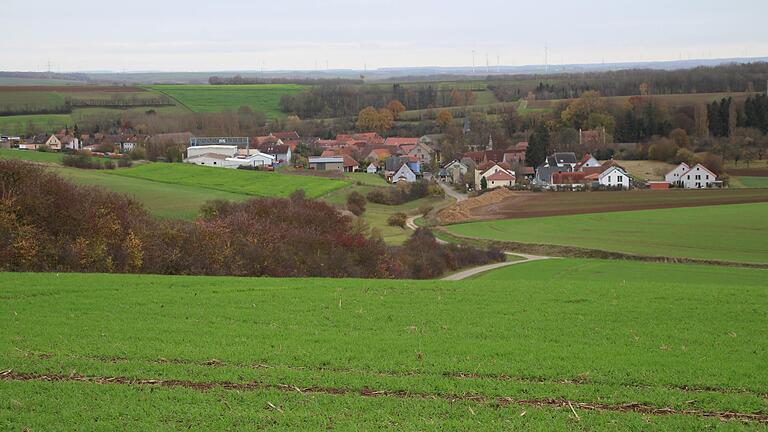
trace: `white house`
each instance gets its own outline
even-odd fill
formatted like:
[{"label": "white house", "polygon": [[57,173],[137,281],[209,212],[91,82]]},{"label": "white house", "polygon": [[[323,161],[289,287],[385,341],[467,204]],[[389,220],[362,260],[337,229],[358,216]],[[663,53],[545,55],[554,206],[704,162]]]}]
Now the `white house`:
[{"label": "white house", "polygon": [[508,170],[502,170],[486,176],[487,189],[492,189],[505,186],[508,187],[512,187],[515,183],[516,179],[512,172]]},{"label": "white house", "polygon": [[717,181],[717,176],[701,164],[697,164],[691,168],[680,176],[679,185],[684,188],[689,189],[695,189],[708,188],[714,186]]},{"label": "white house", "polygon": [[62,148],[62,143],[60,139],[55,135],[51,135],[45,143],[45,145],[51,149],[51,150],[55,150],[60,151]]},{"label": "white house", "polygon": [[400,168],[392,177],[391,183],[395,184],[401,181],[405,181],[409,183],[412,183],[416,181],[416,175],[407,164],[403,164]]},{"label": "white house", "polygon": [[238,147],[234,145],[206,145],[204,146],[192,146],[187,148],[187,157],[190,159],[195,156],[207,154],[216,154],[226,157],[236,157]]},{"label": "white house", "polygon": [[665,175],[665,181],[671,184],[675,185],[679,185],[679,183],[683,174],[690,170],[690,168],[687,164],[683,162],[671,171]]},{"label": "white house", "polygon": [[272,166],[275,162],[275,157],[261,152],[257,150],[251,150],[250,155],[236,157],[226,158],[224,162],[224,167],[229,168],[237,168],[241,166],[262,167]]},{"label": "white house", "polygon": [[[475,170],[475,187],[480,188],[482,180],[485,177],[488,184],[487,187],[492,189],[491,184],[490,177],[494,176],[496,187],[508,185],[509,186],[513,185],[515,181],[515,172],[505,168],[496,163],[489,163],[489,166],[483,165],[479,166],[477,170]],[[494,175],[504,173],[497,176]]]},{"label": "white house", "polygon": [[589,153],[586,153],[576,167],[578,171],[583,171],[583,168],[600,167],[601,165],[599,161]]},{"label": "white house", "polygon": [[625,190],[630,189],[630,178],[622,168],[616,166],[612,166],[601,173],[598,177],[598,181],[600,185],[615,188],[620,187]]},{"label": "white house", "polygon": [[366,170],[367,173],[372,174],[376,174],[378,171],[378,164],[377,162],[373,162],[369,164]]}]

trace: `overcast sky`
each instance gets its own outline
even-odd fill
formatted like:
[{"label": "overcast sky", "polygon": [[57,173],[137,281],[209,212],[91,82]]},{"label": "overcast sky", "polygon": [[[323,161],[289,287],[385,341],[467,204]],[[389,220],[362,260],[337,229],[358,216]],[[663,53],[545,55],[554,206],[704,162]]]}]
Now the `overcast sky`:
[{"label": "overcast sky", "polygon": [[643,0],[582,1],[564,0],[535,1],[485,0],[463,1],[404,0],[366,1],[337,0],[307,1],[220,0],[211,2],[171,0],[92,1],[0,0],[0,70],[46,70],[49,60],[54,71],[126,70],[201,71],[348,68],[352,69],[411,66],[471,66],[473,49],[477,65],[512,65],[543,64],[545,44],[549,46],[550,64],[615,62],[756,56],[768,56],[768,0]]}]

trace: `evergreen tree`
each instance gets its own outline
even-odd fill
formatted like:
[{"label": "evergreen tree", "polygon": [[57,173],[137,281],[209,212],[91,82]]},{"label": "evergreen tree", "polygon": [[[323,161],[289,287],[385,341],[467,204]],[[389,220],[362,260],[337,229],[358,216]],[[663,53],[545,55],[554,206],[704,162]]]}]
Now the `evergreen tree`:
[{"label": "evergreen tree", "polygon": [[481,178],[481,188],[482,190],[486,190],[488,186],[486,177],[484,176],[482,177]]},{"label": "evergreen tree", "polygon": [[548,150],[549,150],[550,136],[549,130],[543,122],[539,122],[534,131],[529,139],[529,144],[526,153],[525,161],[527,166],[533,167],[537,167],[543,163],[547,156]]}]

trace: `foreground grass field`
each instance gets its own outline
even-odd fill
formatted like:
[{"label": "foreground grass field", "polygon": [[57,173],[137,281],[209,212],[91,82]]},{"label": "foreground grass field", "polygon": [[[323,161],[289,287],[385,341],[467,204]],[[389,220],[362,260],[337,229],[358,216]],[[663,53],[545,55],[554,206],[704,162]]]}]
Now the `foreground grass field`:
[{"label": "foreground grass field", "polygon": [[564,260],[519,265],[491,273],[484,279],[463,282],[279,279],[57,274],[0,274],[0,327],[0,393],[7,396],[0,404],[0,424],[9,429],[208,429],[473,430],[533,429],[538,430],[644,430],[759,429],[768,418],[768,376],[763,368],[768,359],[766,270],[634,263],[613,267],[612,263]]},{"label": "foreground grass field", "polygon": [[257,85],[223,85],[219,86],[203,85],[156,85],[151,88],[171,97],[183,105],[196,112],[220,112],[226,110],[236,111],[240,106],[249,106],[255,111],[264,112],[269,119],[285,115],[280,111],[280,99],[283,95],[301,92],[305,90],[306,86],[291,84],[259,84]]},{"label": "foreground grass field", "polygon": [[747,204],[603,213],[521,219],[512,219],[451,225],[446,228],[452,233],[462,236],[514,242],[571,246],[652,256],[679,257],[753,263],[768,263],[768,232],[765,228],[765,222],[768,217],[768,203]]},{"label": "foreground grass field", "polygon": [[236,170],[199,166],[190,164],[179,164],[153,163],[126,169],[111,171],[109,173],[117,176],[134,178],[175,185],[181,185],[214,190],[231,193],[265,197],[286,197],[298,189],[303,189],[308,197],[316,198],[329,192],[349,186],[349,182],[319,177],[291,175],[267,172]]}]

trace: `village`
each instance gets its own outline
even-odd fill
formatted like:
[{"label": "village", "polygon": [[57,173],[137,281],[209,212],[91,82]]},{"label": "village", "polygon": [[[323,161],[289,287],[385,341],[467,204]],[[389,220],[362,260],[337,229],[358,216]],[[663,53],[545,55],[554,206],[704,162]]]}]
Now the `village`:
[{"label": "village", "polygon": [[678,188],[693,189],[721,188],[725,185],[712,170],[700,163],[690,164],[682,162],[658,180],[638,178],[613,159],[600,161],[590,153],[552,152],[538,167],[525,166],[528,142],[520,142],[508,149],[493,149],[492,138],[485,149],[454,155],[441,155],[439,144],[440,135],[416,137],[383,137],[375,132],[339,134],[332,140],[313,137],[302,137],[295,131],[280,131],[254,137],[196,137],[187,132],[151,135],[129,134],[81,134],[76,136],[67,129],[48,135],[38,135],[29,139],[0,136],[0,147],[13,148],[30,151],[79,152],[116,159],[126,158],[135,150],[154,143],[175,144],[182,150],[183,162],[203,166],[236,169],[277,170],[286,167],[333,174],[359,172],[382,176],[389,183],[411,183],[426,177],[444,182],[463,192],[480,192],[503,187],[519,190],[571,191],[588,190],[623,191],[637,188],[660,189]]}]

